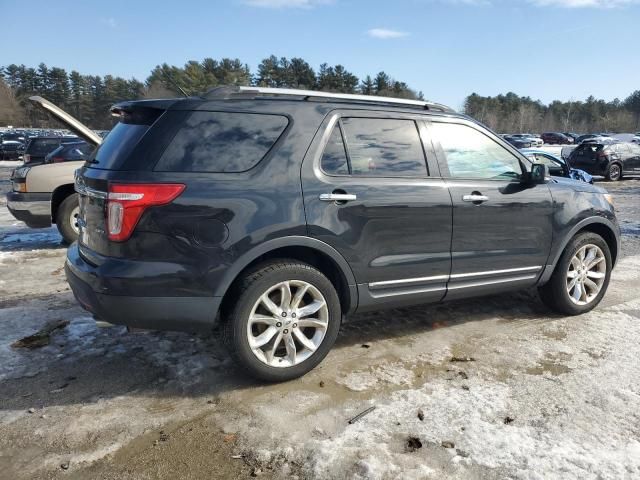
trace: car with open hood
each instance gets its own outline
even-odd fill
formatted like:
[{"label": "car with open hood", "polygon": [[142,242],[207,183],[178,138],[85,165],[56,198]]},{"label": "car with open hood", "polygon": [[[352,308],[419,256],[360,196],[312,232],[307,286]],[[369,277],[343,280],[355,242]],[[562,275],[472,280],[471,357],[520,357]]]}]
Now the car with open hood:
[{"label": "car with open hood", "polygon": [[[55,224],[66,243],[71,243],[76,240],[79,232],[77,222],[79,209],[78,198],[74,188],[74,173],[85,161],[88,146],[93,147],[97,146],[102,142],[102,138],[73,117],[41,97],[36,96],[30,99],[37,105],[47,111],[52,112],[75,133],[78,137],[58,137],[51,142],[45,141],[32,151],[36,159],[15,169],[11,178],[12,185],[11,191],[7,193],[7,207],[13,216],[33,228],[44,228]],[[67,140],[74,141],[74,146],[82,148],[82,155],[78,155],[75,148],[70,149],[64,157],[67,161],[44,164],[43,152],[51,147],[52,151]],[[79,137],[87,143],[78,143]]]}]

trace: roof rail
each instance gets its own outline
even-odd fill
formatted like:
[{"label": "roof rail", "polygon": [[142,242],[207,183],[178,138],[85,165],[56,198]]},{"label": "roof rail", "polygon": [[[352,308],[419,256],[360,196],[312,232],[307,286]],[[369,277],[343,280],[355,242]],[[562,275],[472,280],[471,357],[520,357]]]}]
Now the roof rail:
[{"label": "roof rail", "polygon": [[234,94],[239,94],[259,96],[287,96],[302,97],[302,101],[317,98],[324,98],[333,100],[362,103],[383,104],[395,106],[405,106],[453,113],[455,111],[447,106],[433,102],[390,97],[367,95],[335,93],[329,92],[283,88],[276,88],[245,86],[232,87],[224,86],[211,89],[203,97],[207,99],[214,99],[220,97],[227,97]]}]

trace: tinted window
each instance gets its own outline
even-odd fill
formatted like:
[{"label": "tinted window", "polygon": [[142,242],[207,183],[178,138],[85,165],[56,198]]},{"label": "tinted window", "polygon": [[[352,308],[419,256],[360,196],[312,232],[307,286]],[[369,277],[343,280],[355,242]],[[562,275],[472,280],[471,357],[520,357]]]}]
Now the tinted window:
[{"label": "tinted window", "polygon": [[352,118],[344,118],[342,121],[352,174],[367,176],[398,176],[427,175],[426,162],[417,127],[414,121],[410,120]]},{"label": "tinted window", "polygon": [[108,169],[112,169],[120,161],[129,155],[133,149],[150,127],[147,125],[123,123],[118,123],[111,131],[96,151],[93,159],[89,159],[90,166],[95,168]]},{"label": "tinted window", "polygon": [[444,152],[449,171],[450,177],[477,178],[516,178],[521,175],[522,169],[518,160],[513,154],[484,134],[466,125],[449,123],[433,123],[434,134],[439,141]]},{"label": "tinted window", "polygon": [[31,140],[27,147],[26,153],[35,156],[45,156],[58,146],[60,145],[60,139],[52,139],[36,138]]},{"label": "tinted window", "polygon": [[240,172],[252,168],[265,156],[285,129],[288,123],[287,117],[275,115],[217,112],[194,112],[189,116],[163,154],[155,168],[156,171],[230,172]]},{"label": "tinted window", "polygon": [[322,156],[321,163],[321,167],[327,174],[344,175],[349,173],[347,158],[341,132],[339,125],[336,125],[333,130]]}]

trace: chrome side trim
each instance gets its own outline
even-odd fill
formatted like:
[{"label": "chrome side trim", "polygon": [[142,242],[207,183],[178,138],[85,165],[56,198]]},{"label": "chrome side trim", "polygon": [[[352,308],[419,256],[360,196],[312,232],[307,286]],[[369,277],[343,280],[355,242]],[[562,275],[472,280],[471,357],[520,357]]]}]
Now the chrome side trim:
[{"label": "chrome side trim", "polygon": [[536,271],[540,270],[543,266],[532,266],[530,267],[524,267],[518,268],[497,270],[477,272],[468,273],[460,274],[454,274],[450,276],[451,279],[473,277],[489,275],[497,275],[511,273],[519,272]]},{"label": "chrome side trim", "polygon": [[440,275],[438,276],[424,277],[405,279],[391,280],[387,281],[373,282],[368,284],[369,288],[378,288],[390,286],[395,286],[414,283],[420,283],[434,281],[442,280],[446,281],[449,277],[449,275]]},{"label": "chrome side trim", "polygon": [[530,267],[522,267],[510,269],[506,269],[487,271],[476,272],[450,275],[443,275],[427,277],[422,277],[402,279],[375,282],[369,283],[368,287],[373,289],[419,283],[423,283],[439,281],[446,281],[452,279],[456,279],[474,277],[505,274],[521,272],[539,271],[543,266],[532,266]]},{"label": "chrome side trim", "polygon": [[448,290],[454,290],[458,289],[484,286],[488,285],[504,283],[522,281],[527,280],[531,280],[536,278],[537,274],[528,275],[503,279],[494,280],[477,282],[469,283],[460,285],[448,286]]},{"label": "chrome side trim", "polygon": [[426,287],[424,288],[416,287],[400,290],[396,290],[370,291],[371,297],[374,298],[382,298],[394,296],[398,296],[415,294],[432,293],[430,292],[447,291],[446,287]]}]

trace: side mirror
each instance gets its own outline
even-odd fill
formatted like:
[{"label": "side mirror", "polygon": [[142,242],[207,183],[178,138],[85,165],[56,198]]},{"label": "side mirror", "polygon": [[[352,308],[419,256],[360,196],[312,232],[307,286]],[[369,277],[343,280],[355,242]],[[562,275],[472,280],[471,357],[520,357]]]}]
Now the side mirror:
[{"label": "side mirror", "polygon": [[549,176],[549,170],[547,165],[542,163],[533,163],[530,172],[526,172],[522,177],[522,182],[529,184],[540,184],[545,182],[545,178]]},{"label": "side mirror", "polygon": [[547,165],[542,163],[533,163],[531,169],[530,173],[529,178],[530,183],[535,184],[540,184],[545,182],[545,178],[549,176],[549,170]]}]

